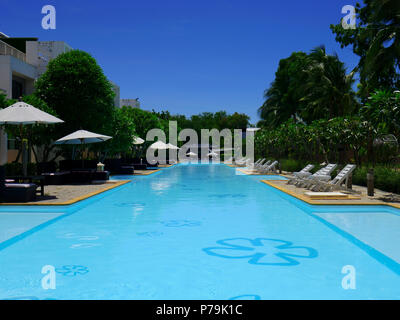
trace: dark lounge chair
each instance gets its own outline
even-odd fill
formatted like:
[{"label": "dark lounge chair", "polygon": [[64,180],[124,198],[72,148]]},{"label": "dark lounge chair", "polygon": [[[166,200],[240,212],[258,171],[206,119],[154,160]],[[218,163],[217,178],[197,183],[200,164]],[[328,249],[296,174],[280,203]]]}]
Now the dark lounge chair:
[{"label": "dark lounge chair", "polygon": [[105,168],[109,171],[114,174],[126,174],[130,175],[134,174],[134,166],[121,159],[108,159],[104,160]]},{"label": "dark lounge chair", "polygon": [[109,180],[110,171],[97,171],[97,160],[85,160],[82,164],[82,160],[63,160],[59,162],[60,173],[50,173],[44,174],[47,180],[55,184],[76,183],[91,183],[94,181],[102,181]]},{"label": "dark lounge chair", "polygon": [[3,198],[5,202],[27,202],[32,201],[36,199],[36,193],[37,185],[35,184],[29,183],[25,184],[11,183],[6,183],[3,192]]}]

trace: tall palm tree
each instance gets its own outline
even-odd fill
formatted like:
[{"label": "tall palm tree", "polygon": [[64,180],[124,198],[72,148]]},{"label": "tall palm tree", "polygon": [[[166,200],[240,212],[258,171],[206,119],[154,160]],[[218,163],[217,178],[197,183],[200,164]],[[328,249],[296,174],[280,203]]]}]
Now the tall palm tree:
[{"label": "tall palm tree", "polygon": [[301,116],[308,122],[318,119],[329,118],[351,114],[356,107],[355,94],[352,88],[354,81],[352,74],[347,75],[345,66],[339,59],[337,55],[328,55],[324,46],[321,46],[314,49],[308,57],[309,65],[305,72],[307,75],[307,80],[304,86],[304,94],[301,99],[305,106]]},{"label": "tall palm tree", "polygon": [[297,120],[299,114],[302,107],[299,99],[301,96],[301,87],[304,82],[304,76],[303,71],[306,66],[307,60],[307,54],[303,52],[294,52],[289,58],[283,59],[280,61],[278,69],[275,75],[275,79],[272,83],[269,89],[265,90],[264,95],[265,101],[258,111],[261,118],[266,121],[262,122],[272,127],[276,127],[291,118]]},{"label": "tall palm tree", "polygon": [[369,47],[366,53],[365,59],[363,63],[364,67],[361,70],[361,77],[367,80],[371,80],[381,85],[387,86],[392,88],[399,84],[400,80],[399,76],[400,60],[400,0],[365,0],[366,6],[362,9],[360,13],[366,24],[366,32],[363,33],[363,39],[367,39],[369,43]]}]

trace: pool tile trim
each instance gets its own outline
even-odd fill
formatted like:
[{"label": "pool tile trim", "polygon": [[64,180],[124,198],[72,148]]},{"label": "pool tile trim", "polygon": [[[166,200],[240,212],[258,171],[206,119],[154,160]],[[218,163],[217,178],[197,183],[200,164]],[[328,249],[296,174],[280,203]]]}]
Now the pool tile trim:
[{"label": "pool tile trim", "polygon": [[102,189],[92,192],[86,194],[72,199],[67,201],[54,203],[46,202],[37,202],[17,203],[0,203],[0,206],[64,206],[74,204],[81,201],[95,196],[104,192],[108,191],[126,184],[132,181],[130,180],[120,180],[122,181],[113,182],[109,182],[110,185]]},{"label": "pool tile trim", "polygon": [[[350,205],[354,205],[358,206],[362,205],[369,206],[377,206],[375,205],[384,206],[388,206],[400,209],[400,204],[390,203],[385,202],[381,201],[372,203],[370,202],[359,202],[355,203],[347,202],[340,202],[344,199],[338,199],[330,198],[329,200],[319,199],[317,201],[329,201],[334,200],[334,203],[327,202],[325,203],[317,202],[304,195],[298,194],[280,186],[273,184],[274,180],[262,180],[260,181],[268,185],[300,200],[309,204],[314,205]],[[359,199],[359,197],[349,198],[345,200],[352,200]]]}]

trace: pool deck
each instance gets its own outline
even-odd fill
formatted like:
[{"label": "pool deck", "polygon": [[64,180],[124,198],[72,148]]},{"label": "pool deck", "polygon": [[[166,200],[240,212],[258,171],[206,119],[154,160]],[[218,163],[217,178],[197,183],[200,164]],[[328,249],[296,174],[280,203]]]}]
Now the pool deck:
[{"label": "pool deck", "polygon": [[160,169],[156,169],[154,170],[134,170],[134,175],[149,175],[157,172],[161,170]]},{"label": "pool deck", "polygon": [[14,205],[21,206],[38,206],[56,205],[60,206],[65,205],[70,205],[88,198],[118,187],[130,182],[130,180],[118,180],[114,181],[109,181],[101,183],[96,184],[74,185],[49,185],[45,187],[45,197],[38,196],[36,201],[19,203],[0,203],[0,206]]},{"label": "pool deck", "polygon": [[246,168],[240,167],[233,167],[238,171],[247,175],[264,175],[262,176],[269,175],[277,175],[277,173],[260,173],[254,170],[247,170]]},{"label": "pool deck", "polygon": [[[391,206],[400,209],[400,203],[390,202],[386,202],[379,199],[383,197],[392,194],[390,193],[375,189],[375,195],[372,197],[367,196],[367,188],[361,186],[353,185],[353,190],[359,192],[359,194],[350,195],[348,199],[334,199],[336,198],[328,199],[312,199],[304,193],[310,191],[304,188],[299,188],[295,186],[287,184],[287,180],[260,180],[264,183],[294,197],[303,201],[309,204],[316,205],[378,205]],[[283,175],[287,178],[289,176]]]},{"label": "pool deck", "polygon": [[[45,196],[37,196],[37,200],[29,202],[7,203],[0,203],[0,206],[61,206],[70,205],[115,188],[130,182],[132,180],[111,180],[107,181],[90,184],[54,185],[49,185],[45,186]],[[134,170],[134,176],[145,176],[153,174],[160,171],[162,169],[156,169],[152,170]],[[174,165],[159,165],[160,168],[167,168]]]}]

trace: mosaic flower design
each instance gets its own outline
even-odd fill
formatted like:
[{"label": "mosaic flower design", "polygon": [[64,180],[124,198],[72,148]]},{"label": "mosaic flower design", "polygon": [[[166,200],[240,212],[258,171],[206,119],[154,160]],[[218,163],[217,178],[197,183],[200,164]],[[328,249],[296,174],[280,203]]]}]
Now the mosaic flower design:
[{"label": "mosaic flower design", "polygon": [[231,300],[261,300],[261,297],[258,295],[249,294],[248,295],[244,295],[236,296],[228,299]]},{"label": "mosaic flower design", "polygon": [[202,225],[200,221],[190,220],[169,220],[167,221],[161,221],[161,225],[162,224],[167,227],[194,227]]},{"label": "mosaic flower design", "polygon": [[92,243],[76,243],[78,244],[73,244],[68,248],[75,249],[82,249],[95,247],[100,246],[100,244]]},{"label": "mosaic flower design", "polygon": [[235,198],[244,198],[247,196],[243,194],[212,194],[214,195],[209,195],[209,197],[214,198],[220,199]]},{"label": "mosaic flower design", "polygon": [[139,236],[152,237],[162,236],[164,234],[161,232],[154,231],[152,232],[139,232],[135,233]]},{"label": "mosaic flower design", "polygon": [[123,203],[119,203],[115,204],[115,206],[122,207],[126,207],[141,208],[145,206],[147,204],[140,202],[121,202]]},{"label": "mosaic flower design", "polygon": [[294,246],[292,242],[278,239],[260,238],[251,239],[249,238],[232,238],[216,241],[219,246],[204,248],[203,250],[210,255],[228,259],[247,259],[249,264],[275,266],[294,266],[300,263],[297,259],[311,258],[315,258],[318,256],[318,252],[313,248],[302,246]]},{"label": "mosaic flower design", "polygon": [[88,273],[89,271],[87,267],[79,265],[64,265],[64,266],[60,268],[56,268],[56,272],[64,275],[65,276],[75,276],[80,274],[81,275]]}]

